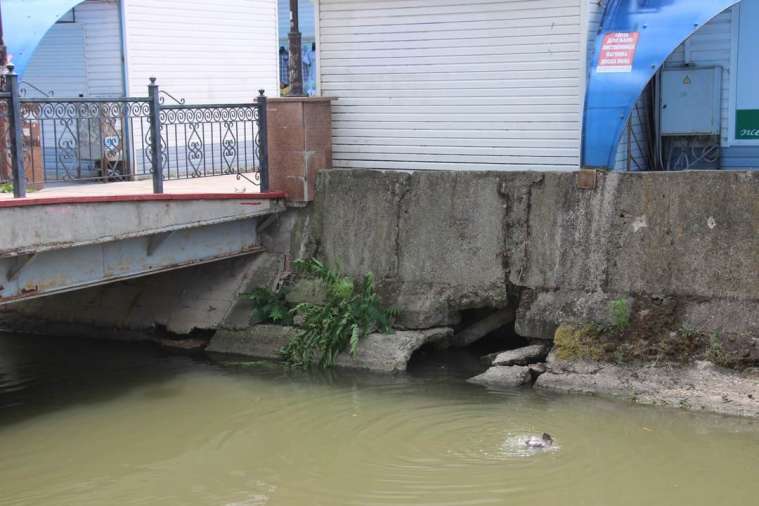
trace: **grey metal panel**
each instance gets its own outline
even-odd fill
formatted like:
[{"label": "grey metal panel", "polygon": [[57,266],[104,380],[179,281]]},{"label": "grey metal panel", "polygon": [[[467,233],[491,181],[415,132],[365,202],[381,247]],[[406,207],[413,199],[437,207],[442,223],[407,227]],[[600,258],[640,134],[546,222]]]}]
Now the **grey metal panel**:
[{"label": "grey metal panel", "polygon": [[706,68],[692,68],[666,69],[662,71],[661,86],[661,135],[720,135],[721,129],[721,69],[716,66]]},{"label": "grey metal panel", "polygon": [[157,245],[149,236],[135,237],[104,243],[41,252],[23,257],[7,257],[0,260],[0,305],[20,300],[39,297],[176,269],[252,253],[259,251],[256,229],[257,219],[253,218],[169,232]]}]

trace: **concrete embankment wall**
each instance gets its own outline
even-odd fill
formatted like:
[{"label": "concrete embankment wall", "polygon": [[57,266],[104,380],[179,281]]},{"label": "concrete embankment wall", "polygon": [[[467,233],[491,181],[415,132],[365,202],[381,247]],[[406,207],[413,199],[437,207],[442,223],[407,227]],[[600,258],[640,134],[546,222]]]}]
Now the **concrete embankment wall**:
[{"label": "concrete embankment wall", "polygon": [[81,332],[81,326],[142,331],[159,324],[180,335],[196,328],[245,327],[251,308],[238,295],[255,286],[272,285],[287,268],[287,257],[318,256],[356,276],[374,272],[383,300],[401,310],[399,325],[412,330],[455,325],[472,309],[517,306],[516,331],[526,337],[550,339],[560,323],[609,320],[609,302],[625,297],[640,319],[652,321],[651,331],[675,330],[685,327],[751,341],[759,336],[759,173],[698,172],[598,174],[595,184],[579,185],[577,173],[525,172],[419,172],[335,170],[320,174],[316,202],[309,209],[291,209],[264,233],[265,254],[10,306],[4,326],[17,325],[11,315],[22,315],[42,332],[61,333],[61,321],[73,332]]},{"label": "concrete embankment wall", "polygon": [[516,330],[526,337],[551,339],[558,324],[576,321],[608,321],[610,301],[624,298],[638,311],[670,326],[680,326],[746,338],[759,337],[759,174],[727,172],[636,173],[598,174],[595,184],[579,184],[577,173],[388,172],[335,170],[319,175],[314,231],[319,255],[356,275],[371,271],[377,276],[384,299],[402,309],[401,324],[414,329],[456,323],[464,309],[504,306],[518,300]]}]

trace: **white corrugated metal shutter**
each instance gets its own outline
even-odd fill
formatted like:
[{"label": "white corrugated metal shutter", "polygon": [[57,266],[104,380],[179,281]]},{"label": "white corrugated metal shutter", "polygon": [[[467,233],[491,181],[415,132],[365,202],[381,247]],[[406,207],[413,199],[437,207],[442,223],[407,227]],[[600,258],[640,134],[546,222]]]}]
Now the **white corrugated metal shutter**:
[{"label": "white corrugated metal shutter", "polygon": [[405,0],[319,0],[319,34],[322,94],[339,98],[334,107],[334,166],[341,167],[416,169],[575,169],[579,166],[581,109],[586,32],[584,13],[587,0]]},{"label": "white corrugated metal shutter", "polygon": [[259,88],[265,89],[270,96],[278,96],[277,55],[277,0],[228,0],[224,2],[212,2],[205,0],[124,0],[126,4],[126,38],[130,95],[145,96],[150,76],[156,76],[161,88],[192,103],[213,102],[249,102],[255,100]]},{"label": "white corrugated metal shutter", "polygon": [[90,96],[103,97],[124,96],[122,61],[122,43],[119,6],[117,0],[89,0],[76,7],[76,16],[77,22],[83,24],[85,31],[85,50],[87,65],[87,79]]}]

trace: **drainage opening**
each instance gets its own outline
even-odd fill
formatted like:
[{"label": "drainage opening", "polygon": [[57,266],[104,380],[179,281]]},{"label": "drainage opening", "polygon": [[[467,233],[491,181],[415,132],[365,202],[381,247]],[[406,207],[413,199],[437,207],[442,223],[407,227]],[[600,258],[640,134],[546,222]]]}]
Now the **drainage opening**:
[{"label": "drainage opening", "polygon": [[408,368],[410,374],[420,376],[446,376],[467,378],[485,371],[490,365],[486,358],[489,354],[520,348],[529,344],[527,339],[517,334],[514,328],[514,319],[513,310],[505,309],[479,308],[462,311],[461,323],[455,327],[454,337],[448,347],[433,344],[425,345],[412,355]]}]

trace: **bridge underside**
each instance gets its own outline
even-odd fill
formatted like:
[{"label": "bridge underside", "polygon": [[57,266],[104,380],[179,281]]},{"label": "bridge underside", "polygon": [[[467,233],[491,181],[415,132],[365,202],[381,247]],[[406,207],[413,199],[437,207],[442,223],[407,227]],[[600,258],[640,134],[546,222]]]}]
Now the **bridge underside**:
[{"label": "bridge underside", "polygon": [[286,209],[279,194],[177,194],[171,195],[133,195],[114,197],[37,198],[33,200],[0,202],[0,215],[4,232],[0,238],[0,305],[114,282],[252,254],[260,251],[258,230],[272,221],[270,217]]}]

